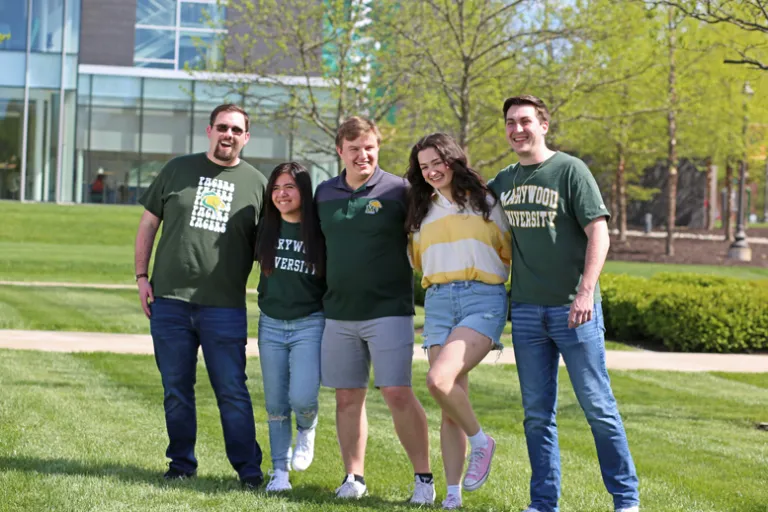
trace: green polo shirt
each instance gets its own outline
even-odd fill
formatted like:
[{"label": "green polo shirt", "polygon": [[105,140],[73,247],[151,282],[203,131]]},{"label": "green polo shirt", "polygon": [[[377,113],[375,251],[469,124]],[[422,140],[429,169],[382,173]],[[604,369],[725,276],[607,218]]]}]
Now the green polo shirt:
[{"label": "green polo shirt", "polygon": [[326,317],[334,320],[357,321],[393,316],[410,316],[414,314],[413,299],[413,274],[407,255],[407,235],[404,227],[407,209],[408,181],[377,168],[368,182],[354,191],[345,182],[346,171],[318,186],[315,195],[322,230],[325,237],[327,254],[326,271],[327,291],[322,299]]}]

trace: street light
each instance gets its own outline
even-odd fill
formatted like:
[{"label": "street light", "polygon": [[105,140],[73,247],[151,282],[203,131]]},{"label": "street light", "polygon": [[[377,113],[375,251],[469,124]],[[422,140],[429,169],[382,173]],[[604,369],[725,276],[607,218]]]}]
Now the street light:
[{"label": "street light", "polygon": [[735,235],[735,239],[728,251],[728,258],[739,261],[751,262],[752,256],[752,251],[748,244],[747,237],[744,227],[744,200],[747,172],[747,143],[748,117],[748,100],[754,95],[754,91],[750,86],[749,82],[745,81],[743,89],[744,98],[743,105],[744,113],[743,130],[744,152],[740,163],[739,178],[737,216],[737,230]]}]

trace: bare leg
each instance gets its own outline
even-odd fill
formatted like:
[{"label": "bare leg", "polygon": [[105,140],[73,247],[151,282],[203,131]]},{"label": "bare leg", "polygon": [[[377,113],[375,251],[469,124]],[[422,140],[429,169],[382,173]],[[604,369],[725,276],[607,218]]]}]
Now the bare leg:
[{"label": "bare leg", "polygon": [[357,389],[336,389],[336,416],[338,440],[346,473],[364,476],[364,468],[365,454],[368,432],[368,427],[365,406],[367,388]]},{"label": "bare leg", "polygon": [[412,464],[415,473],[430,473],[428,428],[425,411],[413,392],[412,388],[407,386],[381,387],[382,395],[392,414],[396,432]]},{"label": "bare leg", "polygon": [[458,384],[458,378],[466,374],[479,363],[489,353],[492,346],[490,340],[485,336],[469,328],[460,327],[454,329],[432,364],[427,376],[427,387],[444,412],[460,427],[467,436],[471,436],[479,432],[480,426],[472,409],[466,390]]},{"label": "bare leg", "polygon": [[[440,434],[441,450],[447,485],[460,485],[467,448],[467,437],[463,430],[443,411]],[[429,348],[429,355],[430,365],[436,360],[441,350],[441,346],[434,346]],[[468,392],[468,374],[463,374],[457,378],[456,383],[466,392]]]}]

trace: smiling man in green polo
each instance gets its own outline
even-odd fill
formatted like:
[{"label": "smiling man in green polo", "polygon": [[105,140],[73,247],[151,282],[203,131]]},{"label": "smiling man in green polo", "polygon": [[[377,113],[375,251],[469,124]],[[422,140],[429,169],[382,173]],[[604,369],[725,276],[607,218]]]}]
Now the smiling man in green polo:
[{"label": "smiling man in green polo", "polygon": [[346,168],[340,175],[319,185],[315,197],[327,249],[326,278],[328,288],[323,300],[326,321],[321,350],[321,373],[323,385],[336,389],[337,434],[345,469],[344,479],[336,493],[338,498],[358,498],[365,494],[364,463],[367,434],[365,403],[371,363],[374,369],[374,382],[381,392],[391,412],[399,438],[413,465],[416,485],[410,503],[433,504],[435,495],[434,484],[430,470],[427,422],[424,410],[411,388],[411,370],[413,354],[413,277],[406,250],[407,240],[405,229],[407,182],[379,168],[377,164],[381,136],[374,122],[354,116],[340,126],[336,139],[336,149]]}]

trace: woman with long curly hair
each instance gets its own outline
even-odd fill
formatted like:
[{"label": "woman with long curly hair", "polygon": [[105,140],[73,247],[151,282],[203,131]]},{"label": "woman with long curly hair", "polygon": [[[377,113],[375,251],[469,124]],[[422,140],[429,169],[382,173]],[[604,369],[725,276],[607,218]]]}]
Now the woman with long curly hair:
[{"label": "woman with long curly hair", "polygon": [[[428,354],[430,369],[427,376],[427,387],[442,409],[441,446],[448,490],[442,509],[456,509],[462,506],[461,489],[472,491],[481,487],[488,477],[496,443],[492,437],[484,433],[468,399],[468,374],[493,349],[502,349],[500,338],[506,322],[508,306],[505,284],[510,272],[511,240],[508,222],[499,202],[479,174],[469,167],[466,156],[454,139],[442,132],[422,137],[412,149],[406,176],[411,185],[406,227],[410,234],[409,254],[414,268],[424,273],[421,284],[426,290],[424,336],[424,347]],[[468,440],[471,446],[466,473],[461,481]]]},{"label": "woman with long curly hair", "polygon": [[[325,244],[313,202],[312,184],[309,173],[301,164],[288,162],[277,166],[270,176],[266,190],[270,195],[264,205],[257,242],[256,258],[260,264],[261,272],[258,288],[258,303],[260,310],[258,338],[273,469],[267,492],[290,491],[289,469],[300,471],[307,469],[313,460],[320,380],[320,346],[325,323],[322,300],[326,287],[324,276],[325,262]],[[296,446],[291,457],[292,432],[291,417],[295,415],[297,430]]]}]

